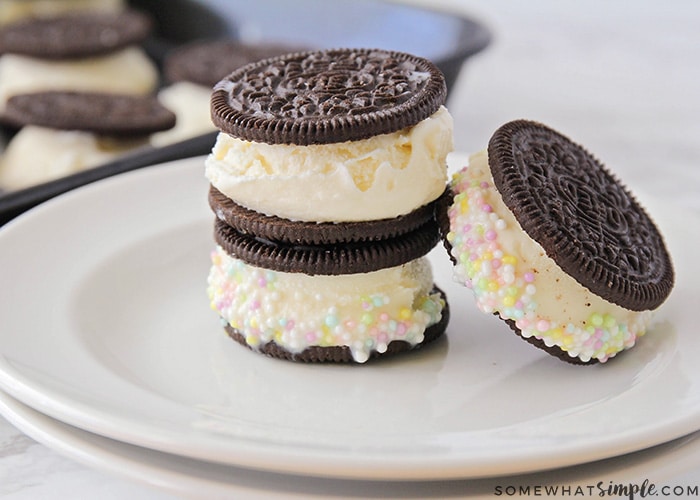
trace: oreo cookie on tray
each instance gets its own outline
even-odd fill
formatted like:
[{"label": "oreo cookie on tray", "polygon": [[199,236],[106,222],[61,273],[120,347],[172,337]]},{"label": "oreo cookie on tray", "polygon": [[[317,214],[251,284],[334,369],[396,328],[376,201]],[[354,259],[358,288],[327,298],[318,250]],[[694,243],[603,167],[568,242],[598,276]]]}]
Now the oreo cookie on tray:
[{"label": "oreo cookie on tray", "polygon": [[175,115],[167,109],[153,96],[148,96],[85,92],[59,91],[47,91],[38,93],[17,95],[10,98],[0,119],[6,124],[19,128],[29,125],[61,130],[79,130],[108,135],[135,136],[148,134],[173,127],[175,123]]},{"label": "oreo cookie on tray", "polygon": [[576,364],[604,362],[632,346],[647,328],[653,311],[661,305],[671,292],[674,282],[673,266],[662,236],[649,216],[632,195],[602,164],[582,147],[549,127],[532,121],[518,120],[503,125],[491,137],[487,151],[471,156],[468,166],[454,175],[450,185],[451,193],[443,220],[446,246],[455,265],[456,276],[473,291],[479,310],[498,315],[519,335],[532,344],[565,361]]},{"label": "oreo cookie on tray", "polygon": [[439,337],[444,331],[449,313],[444,294],[433,285],[430,266],[424,256],[439,242],[439,229],[433,213],[446,184],[446,157],[452,146],[452,120],[444,106],[446,91],[443,76],[431,62],[408,54],[380,50],[344,49],[293,53],[248,64],[217,83],[212,94],[212,119],[221,131],[205,167],[210,184],[209,201],[217,219],[208,290],[212,305],[233,338],[265,355],[303,361],[365,361],[371,357],[414,348]]},{"label": "oreo cookie on tray", "polygon": [[175,115],[162,106],[154,96],[125,95],[101,93],[62,91],[47,91],[29,94],[15,95],[9,99],[0,120],[4,124],[18,129],[0,159],[0,188],[11,190],[24,188],[104,164],[136,148],[147,146],[150,133],[174,127]]},{"label": "oreo cookie on tray", "polygon": [[60,16],[28,19],[19,21],[0,27],[0,54],[16,54],[43,59],[71,59],[91,57],[120,50],[128,46],[141,43],[150,33],[152,27],[151,18],[135,10],[124,10],[117,12],[93,12],[67,13]]},{"label": "oreo cookie on tray", "polygon": [[168,53],[163,64],[163,73],[165,80],[169,83],[184,81],[195,83],[210,89],[223,78],[239,68],[253,62],[268,58],[299,51],[300,47],[287,44],[259,43],[247,43],[231,39],[207,39],[194,41],[176,48]]}]

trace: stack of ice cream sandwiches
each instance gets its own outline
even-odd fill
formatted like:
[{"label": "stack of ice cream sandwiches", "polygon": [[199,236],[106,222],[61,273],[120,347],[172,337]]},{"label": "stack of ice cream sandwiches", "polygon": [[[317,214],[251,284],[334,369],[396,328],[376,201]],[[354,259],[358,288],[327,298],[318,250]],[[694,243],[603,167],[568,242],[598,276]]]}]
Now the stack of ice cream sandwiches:
[{"label": "stack of ice cream sandwiches", "polygon": [[384,50],[341,49],[287,54],[246,65],[219,82],[212,93],[212,119],[221,132],[205,166],[210,186],[209,201],[215,216],[215,241],[208,287],[210,302],[230,336],[245,346],[270,356],[300,361],[364,362],[375,356],[411,350],[443,335],[449,316],[445,295],[433,283],[431,266],[425,256],[441,239],[434,211],[446,190],[446,158],[452,147],[452,120],[445,107],[446,89],[443,75],[430,61],[412,55]]}]

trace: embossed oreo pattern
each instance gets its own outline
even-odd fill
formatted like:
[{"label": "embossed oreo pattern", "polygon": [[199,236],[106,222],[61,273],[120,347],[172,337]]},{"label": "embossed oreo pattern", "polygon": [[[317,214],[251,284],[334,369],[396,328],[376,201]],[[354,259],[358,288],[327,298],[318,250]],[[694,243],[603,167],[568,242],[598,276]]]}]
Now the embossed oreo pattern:
[{"label": "embossed oreo pattern", "polygon": [[342,142],[363,139],[376,135],[394,132],[413,125],[433,114],[445,102],[446,92],[444,77],[434,64],[422,58],[398,52],[364,49],[358,50],[339,49],[323,51],[295,53],[250,64],[234,72],[216,85],[212,98],[212,119],[221,130],[241,139],[272,144],[294,144],[303,145]]},{"label": "embossed oreo pattern", "polygon": [[534,122],[519,120],[504,125],[493,136],[488,146],[489,163],[496,186],[506,204],[528,235],[538,242],[557,264],[580,283],[604,299],[631,310],[648,310],[659,306],[672,290],[674,277],[672,264],[661,234],[645,211],[619,181],[596,159],[580,146],[545,126]]}]

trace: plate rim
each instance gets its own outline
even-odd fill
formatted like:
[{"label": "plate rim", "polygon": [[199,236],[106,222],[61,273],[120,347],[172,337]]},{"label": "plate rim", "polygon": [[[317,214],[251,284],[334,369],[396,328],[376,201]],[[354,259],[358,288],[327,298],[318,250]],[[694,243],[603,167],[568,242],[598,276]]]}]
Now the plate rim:
[{"label": "plate rim", "polygon": [[[430,457],[433,462],[426,474],[425,462],[418,457],[403,457],[390,465],[386,463],[387,458],[397,459],[395,455],[358,456],[328,451],[306,453],[301,462],[293,460],[299,458],[299,450],[291,451],[288,446],[261,449],[260,444],[238,442],[239,452],[236,457],[211,456],[207,450],[195,449],[183,454],[182,445],[172,445],[173,436],[165,432],[157,438],[142,440],[149,428],[125,434],[114,430],[108,432],[95,421],[94,408],[92,417],[85,415],[92,410],[84,405],[57,400],[55,394],[48,395],[20,373],[7,365],[4,356],[0,355],[0,388],[22,403],[60,421],[105,437],[174,454],[238,466],[276,472],[362,479],[411,479],[418,480],[470,478],[533,472],[596,460],[643,449],[693,432],[700,427],[697,418],[700,413],[700,403],[693,406],[692,412],[678,416],[666,423],[665,432],[640,440],[639,431],[620,435],[611,447],[607,435],[605,452],[601,452],[601,440],[592,439],[586,444],[577,444],[575,456],[565,447],[554,450],[540,449],[539,453],[510,451],[507,458],[492,453],[489,460],[452,452],[449,457]],[[0,230],[0,240],[8,233],[46,212],[80,197],[82,193],[96,189],[109,189],[118,183],[141,182],[151,176],[170,175],[182,176],[194,169],[194,163],[200,165],[203,157],[195,157],[162,164],[103,180],[57,197],[19,217]],[[124,422],[115,421],[113,416],[112,425],[117,427]],[[461,160],[464,156],[458,153],[451,157]],[[330,468],[327,463],[330,458],[333,463]],[[244,451],[245,457],[240,457],[240,450]]]}]

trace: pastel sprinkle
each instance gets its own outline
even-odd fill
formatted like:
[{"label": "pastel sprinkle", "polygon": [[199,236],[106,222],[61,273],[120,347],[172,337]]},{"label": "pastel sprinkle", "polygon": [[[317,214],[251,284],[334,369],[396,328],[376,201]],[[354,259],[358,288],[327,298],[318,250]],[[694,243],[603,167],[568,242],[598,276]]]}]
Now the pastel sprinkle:
[{"label": "pastel sprinkle", "polygon": [[590,316],[589,320],[592,325],[596,327],[603,325],[603,320],[604,322],[602,315],[595,313]]},{"label": "pastel sprinkle", "polygon": [[328,314],[330,315],[327,315],[324,321],[325,325],[332,328],[333,327],[337,325],[339,321],[338,320],[337,316],[333,314]]},{"label": "pastel sprinkle", "polygon": [[[217,312],[223,321],[242,333],[248,345],[257,349],[273,340],[291,352],[300,352],[311,345],[326,346],[344,345],[349,347],[356,362],[366,361],[372,351],[384,352],[391,341],[399,338],[414,345],[422,341],[425,328],[440,321],[445,303],[440,294],[431,292],[414,297],[410,307],[403,307],[399,304],[393,305],[388,295],[381,293],[371,293],[337,306],[323,308],[324,293],[302,290],[279,287],[286,274],[256,268],[230,256],[218,246],[211,254],[211,264],[207,289],[211,308]],[[305,302],[311,312],[298,316],[295,308],[288,308],[290,299]],[[279,311],[290,311],[283,314]]]}]

